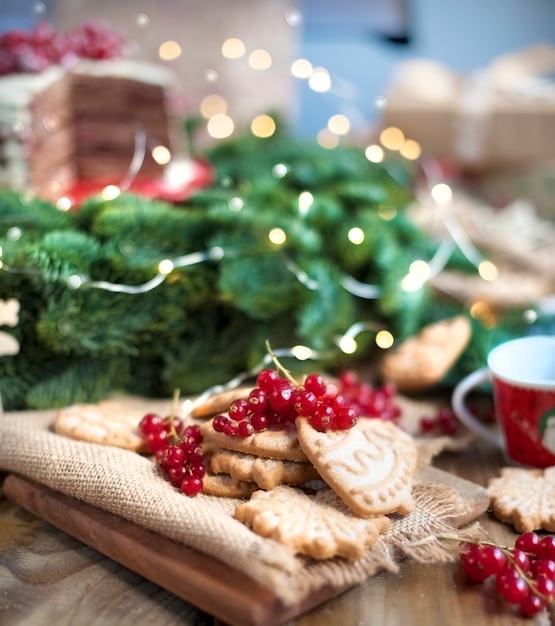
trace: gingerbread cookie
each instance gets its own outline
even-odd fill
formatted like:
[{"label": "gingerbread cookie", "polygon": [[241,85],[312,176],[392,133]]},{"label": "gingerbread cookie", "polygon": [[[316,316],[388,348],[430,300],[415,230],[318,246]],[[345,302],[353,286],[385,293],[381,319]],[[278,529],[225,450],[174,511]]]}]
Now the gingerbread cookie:
[{"label": "gingerbread cookie", "polygon": [[489,480],[487,490],[490,497],[490,506],[495,517],[503,522],[512,524],[517,531],[522,533],[541,529],[555,533],[555,466],[544,469],[532,469],[507,467],[502,469],[499,475]]},{"label": "gingerbread cookie", "polygon": [[417,466],[417,449],[413,438],[391,422],[373,418],[360,418],[350,430],[330,430],[322,432],[314,429],[306,418],[297,418],[296,422],[300,444],[322,478],[335,492],[354,514],[362,516],[372,516],[397,512],[404,515],[414,510],[414,502],[411,494],[413,477]]},{"label": "gingerbread cookie", "polygon": [[289,427],[270,429],[254,433],[248,437],[229,436],[221,432],[217,432],[213,427],[213,420],[211,419],[200,426],[204,441],[207,446],[221,448],[258,456],[298,462],[307,462],[308,458],[300,446],[296,429],[292,423]]},{"label": "gingerbread cookie", "polygon": [[369,518],[357,518],[344,509],[330,489],[321,490],[313,497],[296,488],[281,485],[270,491],[256,491],[248,502],[239,505],[235,512],[235,518],[250,526],[254,532],[264,537],[273,539],[291,547],[295,552],[317,559],[326,559],[336,557],[354,559],[362,557],[365,550],[374,544],[381,534],[390,528],[390,520],[384,516]]},{"label": "gingerbread cookie", "polygon": [[269,490],[280,484],[299,485],[318,478],[318,474],[311,463],[296,462],[279,459],[266,458],[227,450],[220,450],[210,457],[210,470],[218,474],[222,473],[231,475],[235,480],[254,482],[261,489]]},{"label": "gingerbread cookie", "polygon": [[95,404],[78,403],[59,409],[57,412],[53,426],[56,433],[75,439],[105,445],[110,445],[137,452],[146,452],[147,449],[138,429],[139,423],[144,415],[144,410],[134,409],[123,403],[113,400],[106,400]]},{"label": "gingerbread cookie", "polygon": [[238,498],[248,498],[253,493],[258,490],[258,486],[253,482],[238,480],[226,474],[218,474],[218,475],[207,473],[203,478],[203,494],[221,497]]},{"label": "gingerbread cookie", "polygon": [[419,334],[406,340],[397,348],[385,354],[380,365],[380,373],[384,381],[394,384],[400,392],[412,392],[426,389],[440,382],[457,360],[467,346],[471,336],[471,327],[467,317],[459,316],[454,318],[434,323],[423,328]]}]

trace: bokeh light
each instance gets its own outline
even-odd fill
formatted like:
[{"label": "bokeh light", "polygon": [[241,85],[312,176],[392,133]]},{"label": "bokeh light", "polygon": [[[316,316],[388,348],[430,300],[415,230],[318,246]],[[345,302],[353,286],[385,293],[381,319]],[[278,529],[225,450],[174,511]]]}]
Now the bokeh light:
[{"label": "bokeh light", "polygon": [[224,57],[230,59],[236,59],[240,58],[245,55],[246,49],[245,45],[241,39],[237,38],[229,38],[224,41],[221,48],[221,52]]},{"label": "bokeh light", "polygon": [[181,47],[179,43],[173,40],[169,40],[162,43],[159,48],[159,56],[161,60],[168,61],[176,59],[181,55],[182,51]]},{"label": "bokeh light", "polygon": [[258,137],[265,138],[269,137],[273,135],[276,129],[276,124],[273,118],[268,115],[264,114],[256,117],[252,120],[251,125],[251,131],[254,135]]}]

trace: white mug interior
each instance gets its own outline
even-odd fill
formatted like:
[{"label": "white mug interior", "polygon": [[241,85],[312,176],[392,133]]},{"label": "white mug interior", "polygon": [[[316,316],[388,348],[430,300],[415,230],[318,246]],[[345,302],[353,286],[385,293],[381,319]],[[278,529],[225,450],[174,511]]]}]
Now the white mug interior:
[{"label": "white mug interior", "polygon": [[488,366],[494,376],[516,386],[540,389],[555,389],[555,336],[538,335],[526,337],[509,341],[498,346],[491,351],[488,357]]}]

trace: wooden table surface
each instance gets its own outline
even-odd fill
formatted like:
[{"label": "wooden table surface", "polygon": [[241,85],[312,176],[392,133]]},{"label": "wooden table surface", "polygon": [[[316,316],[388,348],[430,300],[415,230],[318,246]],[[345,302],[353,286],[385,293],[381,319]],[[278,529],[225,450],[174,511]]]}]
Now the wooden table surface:
[{"label": "wooden table surface", "polygon": [[[222,626],[222,622],[199,610],[23,510],[2,496],[0,502],[0,624],[10,626],[79,625],[126,626],[150,625]],[[286,622],[286,626],[360,626],[364,625],[397,626],[486,626],[513,625],[544,626],[555,623],[555,610],[544,611],[534,618],[523,618],[501,601],[488,584],[469,584],[457,564],[431,565],[404,562],[397,574],[382,573],[353,588],[293,621]],[[503,462],[499,453],[479,441],[461,453],[445,453],[435,460],[435,465],[484,486],[488,478],[496,474]],[[499,523],[486,513],[480,520],[494,541],[511,546],[516,535],[509,526]]]}]

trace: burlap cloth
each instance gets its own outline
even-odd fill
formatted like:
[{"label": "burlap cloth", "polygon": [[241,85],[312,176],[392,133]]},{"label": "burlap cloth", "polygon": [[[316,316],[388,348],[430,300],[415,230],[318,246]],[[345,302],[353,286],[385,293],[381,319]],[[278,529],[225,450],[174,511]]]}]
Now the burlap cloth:
[{"label": "burlap cloth", "polygon": [[[97,445],[78,441],[56,434],[51,430],[55,411],[11,413],[0,415],[0,469],[25,476],[62,493],[126,519],[218,559],[232,567],[245,573],[274,592],[285,605],[293,605],[323,585],[344,588],[358,583],[382,570],[396,571],[401,560],[408,557],[427,562],[442,562],[455,559],[457,542],[439,540],[437,535],[454,534],[453,520],[459,515],[464,503],[454,489],[436,484],[415,482],[414,495],[417,505],[416,511],[405,517],[394,517],[391,529],[358,561],[336,559],[320,562],[296,556],[287,546],[258,536],[232,517],[238,500],[202,495],[190,498],[181,494],[170,485],[150,458],[114,447]],[[461,539],[473,530],[459,531]],[[425,463],[430,452],[424,452]]]}]

